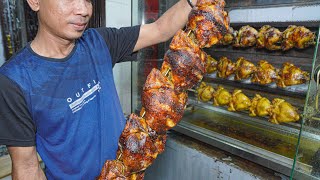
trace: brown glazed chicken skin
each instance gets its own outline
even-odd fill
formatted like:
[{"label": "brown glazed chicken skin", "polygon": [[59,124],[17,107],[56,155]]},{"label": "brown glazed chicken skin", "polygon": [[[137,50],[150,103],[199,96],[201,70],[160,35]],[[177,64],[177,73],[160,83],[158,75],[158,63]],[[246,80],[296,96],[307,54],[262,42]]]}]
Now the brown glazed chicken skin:
[{"label": "brown glazed chicken skin", "polygon": [[187,95],[185,92],[178,94],[175,93],[173,84],[169,81],[167,77],[163,76],[159,70],[153,69],[148,76],[145,84],[143,88],[142,97],[142,105],[145,109],[145,118],[147,123],[149,127],[157,132],[157,133],[162,134],[166,132],[166,131],[170,129],[178,123],[182,117],[186,103],[187,99]]},{"label": "brown glazed chicken skin", "polygon": [[249,98],[244,94],[243,94],[241,90],[237,89],[233,92],[232,96],[231,101],[230,101],[228,110],[231,111],[236,111],[249,110],[250,106],[251,106],[251,102],[250,98]]},{"label": "brown glazed chicken skin", "polygon": [[230,27],[228,33],[224,35],[222,39],[220,40],[219,45],[229,45],[233,43],[234,43],[235,39],[237,35],[237,31],[234,31],[232,27]]},{"label": "brown glazed chicken skin", "polygon": [[200,50],[198,46],[188,37],[186,33],[180,30],[174,37],[170,45],[170,49],[166,52],[161,70],[162,73],[168,76],[169,80],[173,83],[176,93],[180,93],[192,87],[202,79],[206,71],[206,60],[207,56],[204,52]]},{"label": "brown glazed chicken skin", "polygon": [[221,106],[228,105],[230,103],[232,96],[229,92],[229,91],[225,89],[221,86],[218,86],[217,91],[216,89],[213,93],[213,105],[217,106]]},{"label": "brown glazed chicken skin", "polygon": [[265,37],[266,39],[265,44],[265,48],[269,50],[280,50],[281,48],[282,38],[282,34],[279,29],[272,27],[268,29],[265,33]]},{"label": "brown glazed chicken skin", "polygon": [[[141,118],[134,114],[131,114],[127,121],[126,125],[120,137],[119,142],[119,148],[117,154],[118,160],[121,160],[126,167],[128,172],[139,172],[149,167],[158,154],[162,152],[163,147],[154,145],[157,144],[165,144],[165,138],[160,137],[159,139],[157,134],[150,134],[145,119]],[[155,142],[159,140],[161,142]],[[159,135],[160,136],[166,136],[164,135]]]},{"label": "brown glazed chicken skin", "polygon": [[299,48],[297,49],[302,49],[315,44],[315,37],[316,39],[315,33],[312,32],[308,29],[303,26],[300,26],[290,25],[283,33],[282,50],[285,51],[290,49],[294,47]]},{"label": "brown glazed chicken skin", "polygon": [[271,107],[271,102],[267,99],[268,98],[262,97],[258,94],[257,93],[253,99],[252,98],[252,103],[250,108],[249,111],[249,116],[265,116],[269,115],[269,114]]},{"label": "brown glazed chicken skin", "polygon": [[[187,31],[191,31],[194,36],[194,40],[196,41],[200,48],[206,47],[210,47],[215,44],[217,44],[228,31],[230,21],[228,15],[226,11],[222,7],[218,5],[222,3],[217,3],[204,6],[199,6],[191,11],[187,25]],[[199,4],[203,4],[200,1]],[[215,2],[220,2],[219,0]]]},{"label": "brown glazed chicken skin", "polygon": [[280,69],[279,74],[279,78],[277,82],[277,86],[280,87],[284,87],[294,85],[302,84],[310,80],[309,73],[301,70],[301,69],[297,67],[293,64],[287,62],[285,63],[284,63],[282,68]]},{"label": "brown glazed chicken skin", "polygon": [[256,83],[263,85],[269,84],[276,81],[279,77],[278,74],[277,69],[272,66],[271,64],[264,60],[260,60],[258,63],[257,69],[253,74],[252,79],[251,77],[251,82]]},{"label": "brown glazed chicken skin", "polygon": [[287,102],[283,99],[275,98],[272,102],[272,107],[270,110],[270,117],[269,121],[272,123],[277,124],[284,122],[295,122],[299,120],[300,119],[300,115],[297,112],[296,108],[291,105],[291,104]]},{"label": "brown glazed chicken skin", "polygon": [[291,25],[287,27],[287,29],[283,32],[282,49],[284,51],[288,50],[294,47],[295,46],[295,42],[293,34],[294,31],[297,26],[293,25]]},{"label": "brown glazed chicken skin", "polygon": [[247,79],[247,78],[251,77],[251,76],[256,70],[256,69],[255,65],[244,58],[243,57],[239,57],[235,64],[235,73],[234,71],[235,76],[235,80]]},{"label": "brown glazed chicken skin", "polygon": [[226,57],[221,57],[218,63],[217,68],[218,74],[217,72],[218,77],[222,78],[226,78],[230,76],[230,75],[234,73],[235,69],[235,65],[231,60]]},{"label": "brown glazed chicken skin", "polygon": [[240,28],[238,32],[236,37],[235,42],[233,45],[235,47],[247,47],[254,46],[256,43],[256,41],[258,34],[257,30],[252,27],[247,25]]},{"label": "brown glazed chicken skin", "polygon": [[221,7],[222,8],[226,7],[225,6],[225,1],[223,0],[198,0],[196,6],[198,7],[212,5],[217,5]]}]

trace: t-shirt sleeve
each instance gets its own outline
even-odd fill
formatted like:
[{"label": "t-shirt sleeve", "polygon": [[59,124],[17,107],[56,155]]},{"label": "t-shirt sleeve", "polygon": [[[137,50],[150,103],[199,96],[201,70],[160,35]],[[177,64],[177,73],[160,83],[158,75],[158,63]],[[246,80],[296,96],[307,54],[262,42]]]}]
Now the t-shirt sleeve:
[{"label": "t-shirt sleeve", "polygon": [[11,80],[5,76],[0,74],[0,145],[15,146],[24,147],[31,146],[35,146],[35,139],[36,129],[34,121],[32,119],[29,111],[23,94],[21,90],[16,83]]},{"label": "t-shirt sleeve", "polygon": [[111,56],[113,65],[120,62],[129,61],[133,61],[137,59],[137,52],[133,52],[133,51],[138,39],[140,31],[140,25],[136,26],[130,27],[124,27],[119,29],[115,28],[109,28],[105,27],[96,29],[99,33],[104,39],[109,49],[110,54]]}]

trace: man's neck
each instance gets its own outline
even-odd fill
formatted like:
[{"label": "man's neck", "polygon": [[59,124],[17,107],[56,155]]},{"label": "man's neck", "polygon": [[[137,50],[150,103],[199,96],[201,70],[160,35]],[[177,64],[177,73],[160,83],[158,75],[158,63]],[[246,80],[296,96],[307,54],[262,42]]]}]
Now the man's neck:
[{"label": "man's neck", "polygon": [[33,51],[39,55],[44,57],[61,59],[66,57],[70,54],[73,49],[75,45],[75,40],[72,41],[61,38],[58,37],[48,32],[43,31],[39,30],[35,38],[31,43],[31,47]]}]

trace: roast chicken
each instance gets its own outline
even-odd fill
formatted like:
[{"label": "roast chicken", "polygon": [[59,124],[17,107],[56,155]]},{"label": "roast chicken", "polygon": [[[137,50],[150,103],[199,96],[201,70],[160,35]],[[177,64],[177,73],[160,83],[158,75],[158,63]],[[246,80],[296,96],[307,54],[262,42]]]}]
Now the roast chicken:
[{"label": "roast chicken", "polygon": [[206,71],[206,67],[207,55],[201,50],[199,48],[187,35],[184,31],[180,30],[174,37],[170,45],[170,49],[166,52],[161,70],[162,73],[167,76],[172,83],[173,81],[174,88],[177,93],[180,93],[192,87],[202,79],[204,74]]},{"label": "roast chicken", "polygon": [[177,94],[175,93],[173,84],[157,69],[153,69],[148,76],[143,88],[142,97],[142,105],[145,109],[145,118],[147,123],[150,128],[160,134],[162,134],[177,124],[182,117],[186,103],[187,99],[187,94],[184,92]]},{"label": "roast chicken", "polygon": [[299,49],[302,49],[315,44],[315,33],[310,31],[310,30],[303,26],[299,26],[295,28],[293,32],[293,38],[295,43],[295,47]]},{"label": "roast chicken", "polygon": [[258,34],[257,30],[252,27],[247,25],[248,26],[245,26],[241,27],[237,33],[236,39],[235,40],[235,44],[234,42],[233,46],[238,47],[247,47],[254,46],[256,43],[256,41]]},{"label": "roast chicken", "polygon": [[295,40],[293,34],[294,31],[297,26],[293,25],[289,25],[291,26],[288,26],[286,30],[283,32],[282,49],[284,51],[288,50],[294,47],[295,45]]},{"label": "roast chicken", "polygon": [[266,31],[270,28],[272,27],[269,25],[265,25],[263,26],[259,29],[259,31],[257,36],[256,47],[259,48],[264,48],[266,43],[266,35],[265,37]]},{"label": "roast chicken", "polygon": [[237,33],[237,31],[234,31],[232,27],[230,27],[229,30],[223,37],[220,41],[219,44],[222,45],[229,45],[234,43]]},{"label": "roast chicken", "polygon": [[290,25],[283,33],[282,50],[286,51],[294,47],[299,48],[297,49],[302,49],[315,44],[315,33],[312,32],[308,29],[303,26],[300,26]]},{"label": "roast chicken", "polygon": [[262,97],[258,94],[257,93],[253,99],[252,98],[252,103],[250,108],[249,111],[249,116],[265,116],[269,115],[270,110],[271,106],[271,102],[267,99],[268,98]]},{"label": "roast chicken", "polygon": [[151,164],[158,154],[163,152],[165,144],[166,139],[166,135],[158,135],[155,133],[149,133],[148,125],[144,119],[134,114],[131,114],[121,135],[119,141],[119,149],[117,153],[118,160],[121,160],[126,167],[128,172],[139,172],[145,170]]},{"label": "roast chicken", "polygon": [[231,111],[236,111],[249,110],[249,109],[251,105],[251,101],[249,97],[247,97],[243,92],[242,94],[242,90],[236,89],[233,93],[229,105],[228,110]]},{"label": "roast chicken", "polygon": [[298,113],[296,108],[289,103],[287,102],[283,99],[275,98],[272,102],[272,106],[269,113],[270,114],[270,118],[269,121],[275,124],[278,124],[284,122],[295,122],[299,120],[300,119],[300,115]]},{"label": "roast chicken", "polygon": [[222,78],[226,78],[230,76],[230,75],[234,73],[235,69],[235,65],[231,60],[226,57],[221,57],[219,60],[217,67],[217,73],[218,77]]},{"label": "roast chicken", "polygon": [[224,106],[229,104],[231,100],[232,96],[229,92],[229,91],[225,89],[221,86],[217,86],[219,87],[213,92],[213,105],[218,106]]},{"label": "roast chicken", "polygon": [[266,39],[265,44],[265,48],[269,50],[279,50],[281,49],[282,37],[282,32],[280,32],[280,30],[276,28],[272,27],[268,29],[265,33],[265,37]]},{"label": "roast chicken", "polygon": [[202,86],[202,87],[197,89],[198,95],[198,100],[200,100],[204,102],[210,101],[212,99],[212,95],[214,91],[214,88],[213,87],[209,85],[204,85],[206,86]]},{"label": "roast chicken", "polygon": [[216,71],[217,69],[217,67],[218,61],[210,56],[211,55],[207,55],[206,68],[206,73],[210,74]]},{"label": "roast chicken", "polygon": [[253,74],[252,79],[251,77],[251,82],[256,83],[263,85],[269,84],[273,82],[276,82],[277,79],[279,79],[278,72],[278,70],[271,65],[271,64],[264,60],[260,60],[258,63],[257,69]]},{"label": "roast chicken", "polygon": [[277,82],[277,86],[280,87],[284,87],[294,85],[302,84],[310,80],[309,73],[301,70],[301,69],[297,67],[293,64],[287,62],[285,63],[284,63],[278,74],[279,74],[279,78]]},{"label": "roast chicken", "polygon": [[210,47],[218,43],[228,31],[230,21],[227,12],[223,9],[225,4],[224,0],[207,0],[205,1],[201,1],[197,3],[197,8],[195,8],[191,11],[187,25],[187,31],[192,31],[192,36],[197,43],[201,48],[206,47]]},{"label": "roast chicken", "polygon": [[247,60],[243,57],[239,57],[235,64],[235,73],[234,71],[235,76],[235,80],[247,79],[247,78],[251,77],[251,76],[256,70],[256,66],[252,63]]}]

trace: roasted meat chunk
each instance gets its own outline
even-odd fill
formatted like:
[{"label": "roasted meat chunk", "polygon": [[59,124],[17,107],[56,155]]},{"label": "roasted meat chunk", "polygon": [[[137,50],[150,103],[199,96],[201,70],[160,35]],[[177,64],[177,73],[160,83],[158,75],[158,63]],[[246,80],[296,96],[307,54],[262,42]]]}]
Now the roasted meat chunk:
[{"label": "roasted meat chunk", "polygon": [[229,77],[230,75],[234,73],[235,69],[235,65],[231,60],[226,57],[221,57],[218,63],[217,68],[218,74],[217,72],[218,77],[225,78]]},{"label": "roasted meat chunk", "polygon": [[267,98],[263,97],[262,97],[258,94],[257,93],[253,99],[252,98],[252,103],[250,108],[249,111],[250,111],[249,116],[265,116],[269,115],[269,114],[271,107],[271,103]]},{"label": "roasted meat chunk", "polygon": [[125,128],[122,133],[119,140],[119,149],[117,153],[118,159],[122,161],[126,168],[128,172],[138,172],[144,170],[149,166],[150,166],[153,161],[159,153],[157,146],[155,144],[155,140],[157,139],[156,135],[150,135],[147,124],[145,119],[141,118],[134,114],[131,114],[127,121]]},{"label": "roasted meat chunk", "polygon": [[228,45],[233,44],[237,35],[237,31],[234,31],[232,27],[230,27],[228,32],[224,35],[222,39],[220,40],[219,45]]},{"label": "roasted meat chunk", "polygon": [[269,84],[276,81],[279,77],[278,74],[278,70],[271,65],[271,64],[264,60],[260,60],[258,63],[257,69],[253,74],[252,79],[251,77],[251,82],[256,83],[263,85]]},{"label": "roasted meat chunk", "polygon": [[198,7],[212,5],[217,5],[221,7],[222,8],[226,7],[225,6],[225,1],[223,0],[198,0],[196,6]]},{"label": "roasted meat chunk", "polygon": [[297,67],[293,64],[287,62],[285,63],[284,63],[278,74],[279,74],[279,78],[277,82],[277,86],[280,87],[284,87],[294,85],[302,84],[310,80],[309,73],[300,69],[301,68]]},{"label": "roasted meat chunk", "polygon": [[247,60],[243,57],[239,57],[235,64],[235,73],[234,71],[235,76],[235,80],[247,79],[247,78],[251,77],[251,76],[256,70],[256,66],[252,63]]},{"label": "roasted meat chunk", "polygon": [[280,30],[276,28],[272,27],[268,29],[265,33],[265,37],[266,39],[265,44],[265,48],[269,50],[279,50],[281,49],[282,37],[282,32],[280,32]]},{"label": "roasted meat chunk", "polygon": [[228,110],[231,111],[236,111],[249,110],[250,106],[251,106],[251,102],[250,98],[248,98],[243,92],[242,94],[242,90],[236,89],[233,93],[230,101]]},{"label": "roasted meat chunk", "polygon": [[235,42],[233,45],[233,46],[238,47],[250,47],[255,45],[258,34],[257,30],[252,27],[247,25],[240,28],[238,32],[236,37]]},{"label": "roasted meat chunk", "polygon": [[275,124],[278,124],[284,122],[295,122],[299,120],[300,119],[300,115],[298,113],[296,108],[289,103],[287,102],[283,99],[275,98],[272,102],[272,106],[270,110],[270,117],[269,121]]},{"label": "roasted meat chunk", "polygon": [[[187,30],[192,31],[193,37],[194,39],[201,48],[206,47],[210,47],[215,44],[217,44],[228,31],[230,22],[229,17],[226,11],[217,3],[203,6],[199,6],[191,11],[187,25]],[[200,0],[199,4],[202,2]],[[204,4],[206,3],[201,3]]]},{"label": "roasted meat chunk", "polygon": [[173,127],[179,122],[182,117],[186,103],[187,99],[187,95],[185,92],[178,94],[175,93],[173,85],[168,78],[163,75],[159,70],[153,69],[148,76],[145,84],[143,88],[142,97],[142,105],[145,109],[145,118],[147,123],[151,129],[156,131],[157,133],[162,134]]},{"label": "roasted meat chunk", "polygon": [[232,98],[232,96],[229,92],[229,91],[225,89],[221,86],[217,86],[219,87],[213,92],[213,105],[217,106],[221,106],[228,105],[230,102]]},{"label": "roasted meat chunk", "polygon": [[170,45],[170,49],[166,52],[161,70],[161,72],[167,76],[171,82],[173,82],[175,90],[178,94],[191,88],[202,79],[206,71],[206,61],[207,55],[202,51],[198,47],[183,31],[179,31],[173,39]]}]

